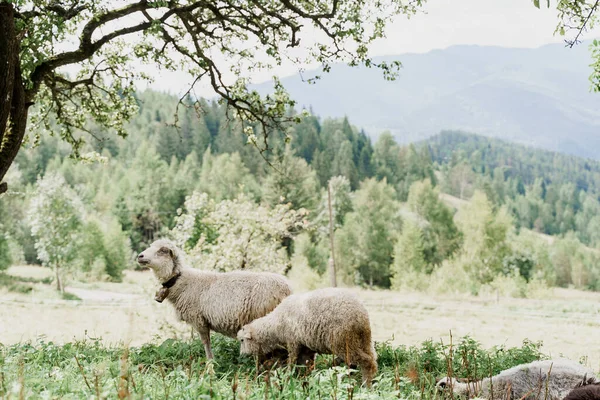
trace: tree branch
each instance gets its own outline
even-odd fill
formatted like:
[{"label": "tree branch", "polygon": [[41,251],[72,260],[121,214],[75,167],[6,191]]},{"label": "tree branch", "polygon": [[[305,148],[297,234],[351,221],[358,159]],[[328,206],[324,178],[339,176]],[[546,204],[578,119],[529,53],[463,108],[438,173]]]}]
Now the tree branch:
[{"label": "tree branch", "polygon": [[79,15],[83,11],[88,9],[88,5],[76,6],[77,3],[73,3],[71,7],[67,8],[55,3],[42,8],[42,11],[31,10],[22,12],[15,11],[15,18],[20,20],[27,21],[37,17],[46,18],[48,17],[48,12],[52,12],[54,13],[65,21],[68,21]]},{"label": "tree branch", "polygon": [[118,37],[137,32],[143,31],[151,26],[152,22],[145,22],[134,26],[118,30],[104,36],[97,41],[93,43],[86,45],[81,44],[80,48],[74,51],[63,53],[49,59],[38,66],[34,71],[31,76],[33,87],[27,91],[27,95],[28,101],[32,101],[36,94],[45,76],[57,68],[65,65],[77,63],[89,58],[101,48],[106,43]]},{"label": "tree branch", "polygon": [[46,7],[46,10],[54,12],[66,21],[71,19],[78,15],[89,7],[87,5],[77,6],[75,2],[69,9],[65,9],[65,8],[57,4],[53,4]]},{"label": "tree branch", "polygon": [[281,0],[281,3],[290,10],[302,17],[314,20],[319,19],[328,19],[332,18],[336,15],[337,9],[340,0],[333,0],[333,3],[331,11],[327,13],[317,14],[312,14],[304,12],[303,10],[294,5],[288,0]]},{"label": "tree branch", "polygon": [[[58,54],[41,63],[35,69],[31,75],[31,80],[34,86],[27,91],[28,101],[32,101],[39,89],[41,83],[46,75],[57,68],[66,65],[80,62],[90,57],[109,41],[128,34],[142,31],[150,27],[153,21],[149,21],[125,28],[117,30],[105,35],[95,42],[92,42],[92,36],[97,28],[106,23],[151,7],[146,0],[117,9],[109,11],[104,14],[94,16],[84,27],[80,37],[80,44],[78,50]],[[167,12],[163,17],[166,20],[172,13]]]},{"label": "tree branch", "polygon": [[83,28],[80,38],[80,48],[91,45],[93,34],[97,28],[106,23],[129,15],[153,7],[148,4],[147,0],[142,0],[137,3],[134,3],[121,8],[112,10],[100,15],[94,16]]},{"label": "tree branch", "polygon": [[580,43],[578,39],[582,33],[585,29],[591,17],[598,7],[600,0],[596,0],[594,4],[590,9],[590,10],[588,14],[585,18],[582,24],[579,28],[577,34],[572,42],[567,42],[569,47],[572,48],[575,44]]},{"label": "tree branch", "polygon": [[80,62],[89,58],[101,48],[105,44],[115,39],[129,34],[143,31],[149,28],[155,23],[163,23],[175,14],[183,12],[188,12],[207,5],[210,1],[200,1],[184,6],[170,8],[159,18],[146,21],[130,27],[119,29],[103,36],[95,42],[92,42],[92,37],[97,28],[108,22],[113,21],[132,14],[155,8],[153,5],[149,4],[147,0],[143,0],[121,8],[112,10],[100,15],[93,17],[85,26],[80,37],[80,44],[78,50],[58,54],[41,63],[35,69],[31,75],[31,80],[34,86],[27,91],[27,95],[28,101],[32,101],[40,86],[45,76],[53,70],[62,66]]}]

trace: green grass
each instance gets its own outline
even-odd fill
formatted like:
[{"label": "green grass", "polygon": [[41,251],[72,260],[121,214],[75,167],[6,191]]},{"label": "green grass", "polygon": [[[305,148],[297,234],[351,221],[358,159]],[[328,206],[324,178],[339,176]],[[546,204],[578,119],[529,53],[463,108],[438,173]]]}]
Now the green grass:
[{"label": "green grass", "polygon": [[41,279],[26,277],[22,277],[10,275],[4,272],[0,272],[0,287],[5,287],[8,291],[22,293],[28,293],[33,290],[32,283],[38,283],[49,284],[52,280],[52,278],[45,278]]},{"label": "green grass", "polygon": [[95,340],[57,345],[51,342],[27,343],[0,347],[0,399],[14,398],[43,399],[147,398],[152,399],[307,399],[388,399],[395,398],[418,399],[440,399],[433,388],[436,380],[446,374],[451,364],[455,376],[468,377],[488,376],[515,365],[545,358],[540,352],[540,343],[524,342],[520,348],[497,347],[484,350],[475,340],[465,337],[452,347],[429,341],[414,347],[393,347],[386,343],[377,343],[379,370],[371,390],[361,386],[360,374],[345,367],[330,367],[332,356],[318,356],[314,371],[307,374],[305,370],[283,367],[257,373],[253,359],[239,355],[239,344],[233,340],[214,334],[213,347],[216,361],[207,364],[201,341],[182,342],[169,339],[158,345],[148,344],[141,347],[126,349],[122,347],[104,345],[101,340]]},{"label": "green grass", "polygon": [[74,294],[67,292],[63,292],[61,296],[63,300],[80,301],[81,299],[81,298]]},{"label": "green grass", "polygon": [[0,272],[0,287],[5,287],[8,291],[22,293],[28,293],[32,290],[32,286],[27,283],[34,283],[30,278],[21,278],[12,276],[7,274],[3,272]]}]

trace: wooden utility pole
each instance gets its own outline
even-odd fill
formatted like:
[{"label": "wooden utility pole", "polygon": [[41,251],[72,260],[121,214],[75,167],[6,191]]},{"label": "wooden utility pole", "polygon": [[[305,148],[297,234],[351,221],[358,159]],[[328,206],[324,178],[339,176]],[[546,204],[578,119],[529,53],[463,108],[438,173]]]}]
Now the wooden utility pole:
[{"label": "wooden utility pole", "polygon": [[330,278],[331,286],[335,287],[337,286],[336,279],[336,270],[334,250],[334,233],[333,218],[331,202],[331,189],[330,182],[328,182],[328,204],[329,216],[330,244],[331,256],[329,260],[329,266]]}]

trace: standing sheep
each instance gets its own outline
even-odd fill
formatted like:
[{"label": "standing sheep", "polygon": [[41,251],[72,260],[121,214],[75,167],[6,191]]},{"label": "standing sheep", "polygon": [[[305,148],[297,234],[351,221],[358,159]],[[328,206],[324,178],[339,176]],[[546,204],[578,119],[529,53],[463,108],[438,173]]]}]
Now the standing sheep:
[{"label": "standing sheep", "polygon": [[353,363],[359,366],[364,380],[369,387],[373,377],[377,371],[376,354],[371,337],[371,331],[368,313],[362,303],[349,291],[337,288],[327,288],[287,297],[270,313],[244,326],[239,332],[237,336],[241,343],[241,353],[259,356],[270,353],[279,348],[286,348],[289,354],[288,364],[296,364],[296,360],[303,347],[320,354],[333,354],[345,360],[349,364]]},{"label": "standing sheep", "polygon": [[490,379],[489,377],[477,382],[461,383],[455,379],[443,378],[436,384],[440,390],[451,390],[455,394],[466,398],[481,397],[489,399],[520,399],[524,398],[533,399],[561,400],[586,377],[596,380],[594,372],[590,369],[576,362],[566,359],[556,359],[552,360],[536,361],[527,364],[519,365],[504,371]]},{"label": "standing sheep", "polygon": [[246,324],[271,312],[283,299],[291,294],[291,288],[287,280],[282,276],[274,273],[238,271],[225,273],[197,270],[184,265],[181,250],[168,240],[156,240],[150,247],[138,255],[138,264],[152,269],[156,277],[162,284],[162,288],[157,294],[156,300],[161,302],[166,298],[174,307],[180,319],[192,325],[199,332],[208,360],[213,358],[210,342],[210,330],[235,338],[237,332]]}]

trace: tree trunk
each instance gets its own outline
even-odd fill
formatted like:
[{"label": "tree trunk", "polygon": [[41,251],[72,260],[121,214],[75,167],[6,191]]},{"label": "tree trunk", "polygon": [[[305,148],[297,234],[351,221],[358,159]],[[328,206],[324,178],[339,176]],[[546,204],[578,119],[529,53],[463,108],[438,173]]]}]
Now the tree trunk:
[{"label": "tree trunk", "polygon": [[60,277],[59,268],[59,264],[55,265],[55,269],[56,283],[57,291],[62,292],[60,293],[64,292],[64,287],[63,289],[62,282]]},{"label": "tree trunk", "polygon": [[329,261],[330,280],[332,288],[337,286],[336,277],[336,270],[334,250],[334,234],[333,219],[331,201],[331,191],[330,182],[328,182],[328,199],[329,221],[330,239],[331,257]]},{"label": "tree trunk", "polygon": [[20,40],[16,31],[14,16],[14,9],[12,3],[0,2],[0,195],[7,190],[7,182],[2,182],[10,166],[14,160],[22,143],[25,133],[29,103],[27,102],[21,72],[19,57]]},{"label": "tree trunk", "polygon": [[10,112],[10,107],[12,100],[15,68],[14,67],[14,44],[16,41],[16,33],[14,29],[14,13],[13,6],[8,3],[0,3],[0,95],[0,142],[1,144],[5,133]]}]

